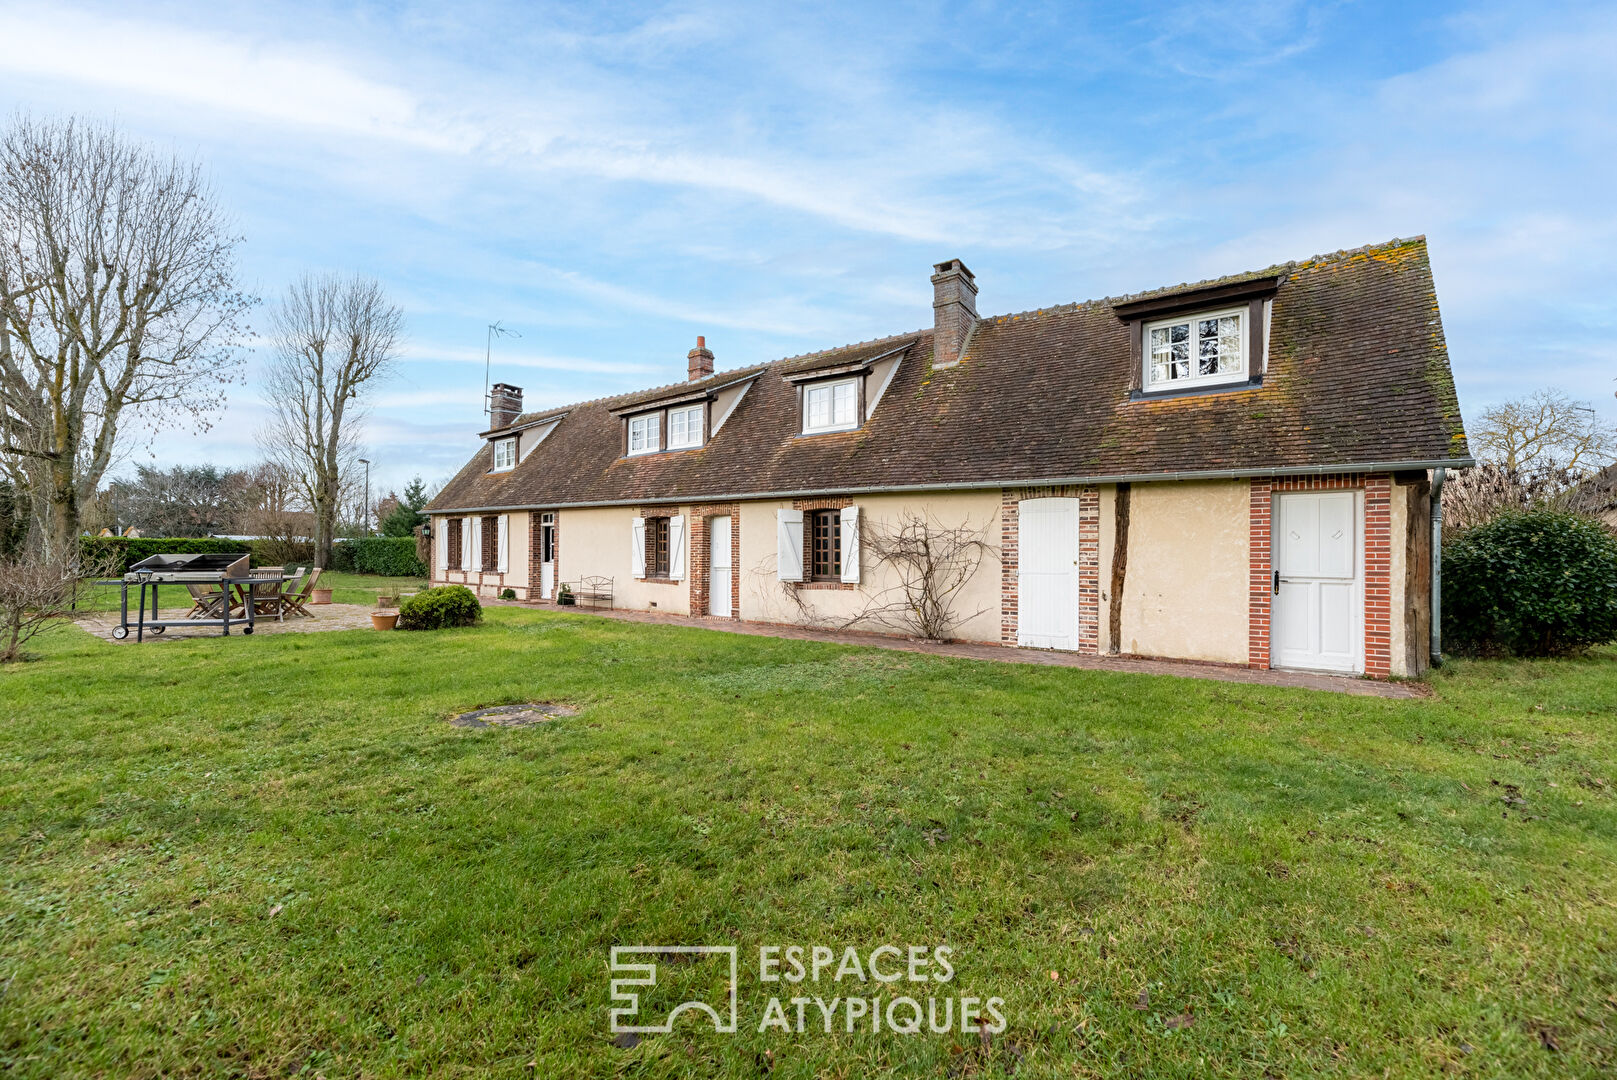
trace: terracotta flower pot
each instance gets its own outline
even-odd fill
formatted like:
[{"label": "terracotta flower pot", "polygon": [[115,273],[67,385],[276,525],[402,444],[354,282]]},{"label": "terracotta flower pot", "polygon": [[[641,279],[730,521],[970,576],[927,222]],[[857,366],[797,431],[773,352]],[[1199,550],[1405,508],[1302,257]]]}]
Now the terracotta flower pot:
[{"label": "terracotta flower pot", "polygon": [[317,605],[330,604],[332,601],[332,594],[333,590],[329,588],[315,588],[312,592],[312,596],[311,603]]},{"label": "terracotta flower pot", "polygon": [[397,612],[378,612],[372,612],[370,616],[374,629],[381,631],[389,631],[395,629],[395,625],[399,616]]}]

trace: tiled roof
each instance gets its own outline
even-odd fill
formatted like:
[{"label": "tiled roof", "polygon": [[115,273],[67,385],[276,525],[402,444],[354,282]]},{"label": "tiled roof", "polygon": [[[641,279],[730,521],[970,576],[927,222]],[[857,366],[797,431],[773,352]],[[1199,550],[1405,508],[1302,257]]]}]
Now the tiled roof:
[{"label": "tiled roof", "polygon": [[[1268,473],[1430,462],[1469,463],[1424,239],[1416,237],[1189,286],[981,319],[958,366],[932,371],[930,329],[716,374],[710,378],[524,415],[517,423],[567,413],[547,439],[512,471],[491,475],[487,443],[433,501],[430,510],[659,502],[819,492],[1114,479],[1159,475]],[[1132,365],[1126,326],[1111,305],[1265,277],[1276,278],[1267,366],[1261,386],[1158,400],[1130,400]],[[815,367],[853,363],[909,345],[881,403],[859,431],[800,437],[795,392],[784,376]],[[718,433],[703,448],[624,458],[622,420],[612,411],[748,376],[754,383]]]}]

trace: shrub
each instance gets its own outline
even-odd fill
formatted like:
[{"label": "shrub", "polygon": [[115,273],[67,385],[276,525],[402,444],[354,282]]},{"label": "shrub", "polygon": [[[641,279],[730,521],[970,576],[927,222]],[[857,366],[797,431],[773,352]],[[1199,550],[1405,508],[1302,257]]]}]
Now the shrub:
[{"label": "shrub", "polygon": [[1565,655],[1617,639],[1617,539],[1596,519],[1565,511],[1510,512],[1454,536],[1442,549],[1444,641],[1455,651],[1488,654],[1507,653],[1526,656]]},{"label": "shrub", "polygon": [[406,630],[427,630],[475,625],[481,619],[481,605],[474,593],[462,584],[425,589],[403,601],[399,609],[398,628]]},{"label": "shrub", "polygon": [[131,565],[153,555],[162,554],[236,553],[251,554],[251,545],[243,541],[206,538],[86,537],[80,537],[80,552],[83,565],[104,567],[104,572],[117,575],[127,573]]},{"label": "shrub", "polygon": [[516,595],[514,589],[510,588],[506,588],[499,593],[499,598],[503,600],[516,600]]},{"label": "shrub", "polygon": [[260,538],[248,542],[251,548],[255,564],[262,566],[312,566],[314,559],[314,545],[312,541],[283,538]]},{"label": "shrub", "polygon": [[[426,566],[418,556],[415,537],[368,537],[341,541],[333,547],[332,570],[388,576],[426,577],[428,572]],[[346,565],[339,564],[346,559]]]}]

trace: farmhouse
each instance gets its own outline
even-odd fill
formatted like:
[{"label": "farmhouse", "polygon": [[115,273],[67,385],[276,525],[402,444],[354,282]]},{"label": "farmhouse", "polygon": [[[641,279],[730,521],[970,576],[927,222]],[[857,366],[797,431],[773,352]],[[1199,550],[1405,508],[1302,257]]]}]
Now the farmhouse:
[{"label": "farmhouse", "polygon": [[726,619],[838,625],[887,604],[901,576],[884,543],[903,522],[982,540],[981,555],[950,602],[958,639],[1047,648],[1394,676],[1422,671],[1431,653],[1433,488],[1445,469],[1470,465],[1424,237],[1376,245],[1200,283],[1007,315],[979,317],[974,276],[958,259],[936,265],[931,328],[718,373],[702,338],[688,355],[687,379],[671,386],[523,414],[520,388],[498,384],[479,451],[429,506],[433,581],[549,602],[562,584],[608,578],[616,606]]}]

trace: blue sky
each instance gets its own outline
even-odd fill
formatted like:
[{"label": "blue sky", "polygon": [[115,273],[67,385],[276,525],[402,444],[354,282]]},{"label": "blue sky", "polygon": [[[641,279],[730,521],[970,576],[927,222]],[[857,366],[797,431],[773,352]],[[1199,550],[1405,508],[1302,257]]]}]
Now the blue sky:
[{"label": "blue sky", "polygon": [[[1543,385],[1561,386],[1617,418],[1617,9],[1611,5],[1343,3],[1031,4],[369,4],[363,5],[0,3],[0,110],[91,113],[206,162],[222,199],[240,221],[244,278],[269,298],[304,268],[374,273],[408,313],[409,350],[396,378],[380,390],[368,434],[378,488],[448,477],[467,457],[482,421],[484,325],[497,318],[523,335],[496,344],[494,378],[523,385],[531,408],[681,379],[687,350],[704,334],[722,369],[930,324],[930,263],[958,255],[976,272],[986,315],[1182,282],[1419,232],[1429,237],[1451,355],[1466,412]],[[222,422],[205,435],[164,432],[128,460],[251,461],[261,415],[250,364]]]}]

